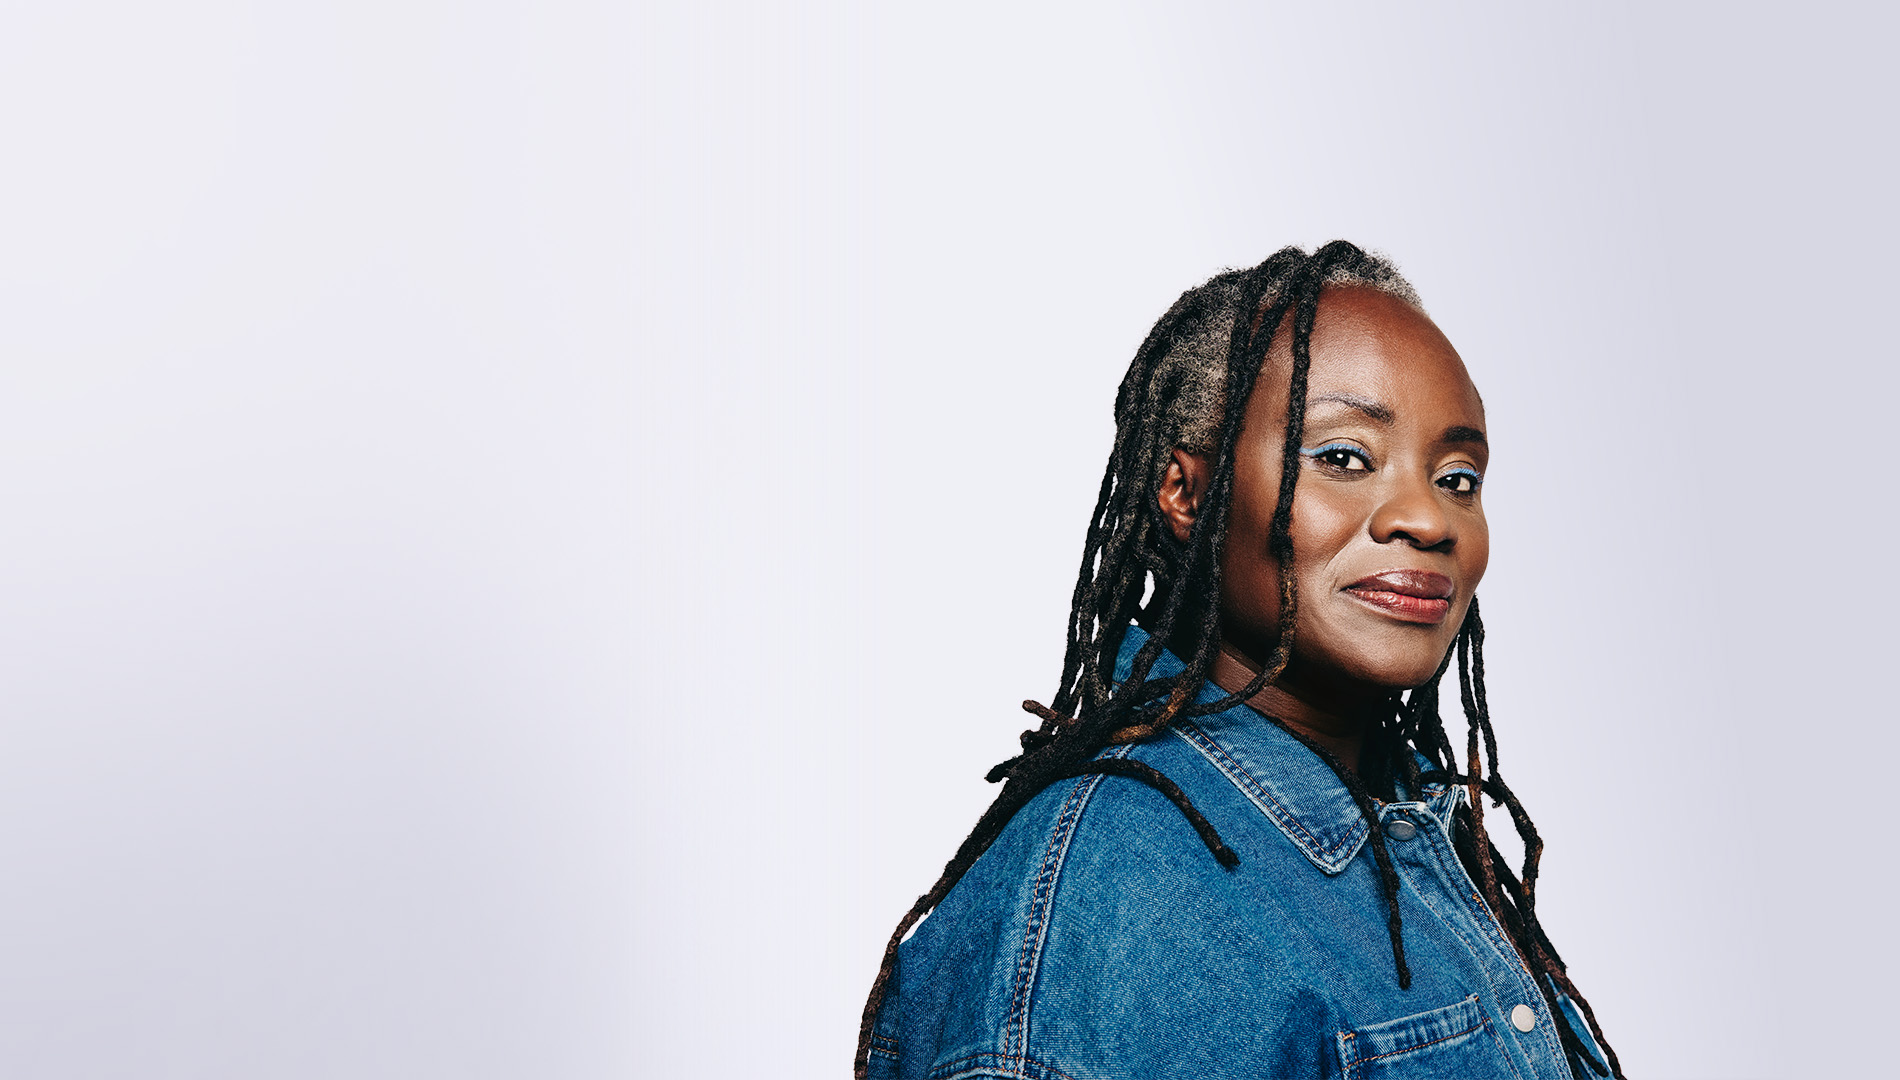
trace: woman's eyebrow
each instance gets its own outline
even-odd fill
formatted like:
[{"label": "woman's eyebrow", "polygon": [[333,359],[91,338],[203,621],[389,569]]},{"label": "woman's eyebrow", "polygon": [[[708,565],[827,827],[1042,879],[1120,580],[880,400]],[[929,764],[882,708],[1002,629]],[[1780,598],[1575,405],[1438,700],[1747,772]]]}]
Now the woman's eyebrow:
[{"label": "woman's eyebrow", "polygon": [[1387,407],[1375,400],[1345,393],[1329,393],[1313,398],[1309,401],[1309,407],[1324,403],[1340,403],[1358,411],[1380,424],[1391,424],[1394,418],[1393,412]]},{"label": "woman's eyebrow", "polygon": [[[1394,419],[1394,414],[1390,408],[1373,399],[1347,393],[1328,393],[1309,399],[1309,410],[1317,405],[1330,403],[1344,405],[1363,414],[1372,420],[1383,425],[1390,425]],[[1488,441],[1483,431],[1474,427],[1455,425],[1446,429],[1440,441],[1448,443],[1467,443],[1488,447]]]}]

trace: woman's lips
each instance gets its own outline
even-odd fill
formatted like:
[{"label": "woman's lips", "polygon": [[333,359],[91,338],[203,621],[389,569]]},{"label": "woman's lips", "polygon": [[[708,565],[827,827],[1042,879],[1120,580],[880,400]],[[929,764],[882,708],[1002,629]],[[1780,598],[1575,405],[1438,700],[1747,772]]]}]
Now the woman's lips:
[{"label": "woman's lips", "polygon": [[1449,612],[1453,588],[1449,577],[1434,572],[1417,570],[1388,570],[1369,576],[1351,584],[1344,590],[1361,601],[1401,621],[1429,624],[1441,622]]}]

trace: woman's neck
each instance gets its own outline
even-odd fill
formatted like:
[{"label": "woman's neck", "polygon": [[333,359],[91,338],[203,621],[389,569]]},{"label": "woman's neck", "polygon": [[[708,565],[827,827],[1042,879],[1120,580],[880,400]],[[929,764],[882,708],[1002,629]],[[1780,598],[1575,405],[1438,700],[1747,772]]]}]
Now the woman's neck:
[{"label": "woman's neck", "polygon": [[[1261,688],[1245,703],[1255,710],[1276,719],[1301,736],[1334,754],[1349,770],[1359,771],[1366,735],[1377,728],[1381,721],[1380,710],[1390,710],[1389,702],[1346,703],[1324,702],[1320,695],[1289,690],[1285,672],[1280,679]],[[1210,665],[1209,679],[1230,694],[1244,690],[1260,672],[1260,665],[1223,641]]]}]

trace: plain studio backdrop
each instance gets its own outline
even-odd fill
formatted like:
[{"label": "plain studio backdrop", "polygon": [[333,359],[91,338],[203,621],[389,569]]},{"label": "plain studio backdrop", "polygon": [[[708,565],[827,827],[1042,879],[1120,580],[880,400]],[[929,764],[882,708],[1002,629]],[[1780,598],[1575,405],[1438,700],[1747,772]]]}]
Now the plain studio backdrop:
[{"label": "plain studio backdrop", "polygon": [[1112,391],[1146,328],[1184,287],[1285,245],[1346,237],[1394,256],[1467,361],[1491,411],[1493,560],[1483,588],[1503,766],[1550,841],[1540,910],[1634,1076],[1800,1076],[1875,1070],[1894,1010],[1891,886],[1893,436],[1892,25],[1842,10],[1592,4],[1586,12],[1425,3],[1020,5],[118,2],[10,6],[0,33],[0,1076],[27,1078],[841,1076],[884,939],[994,794],[980,779],[1053,688],[1084,524],[1110,443]]}]

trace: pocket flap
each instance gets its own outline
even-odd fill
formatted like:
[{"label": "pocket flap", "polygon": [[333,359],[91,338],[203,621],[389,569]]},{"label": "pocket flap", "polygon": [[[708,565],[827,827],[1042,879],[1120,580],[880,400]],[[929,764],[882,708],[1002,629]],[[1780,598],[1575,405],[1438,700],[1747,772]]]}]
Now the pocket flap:
[{"label": "pocket flap", "polygon": [[1390,1021],[1338,1033],[1338,1046],[1343,1073],[1347,1078],[1368,1078],[1385,1075],[1464,1077],[1510,1076],[1515,1072],[1493,1034],[1487,1038],[1488,1021],[1475,993],[1452,1005]]}]

